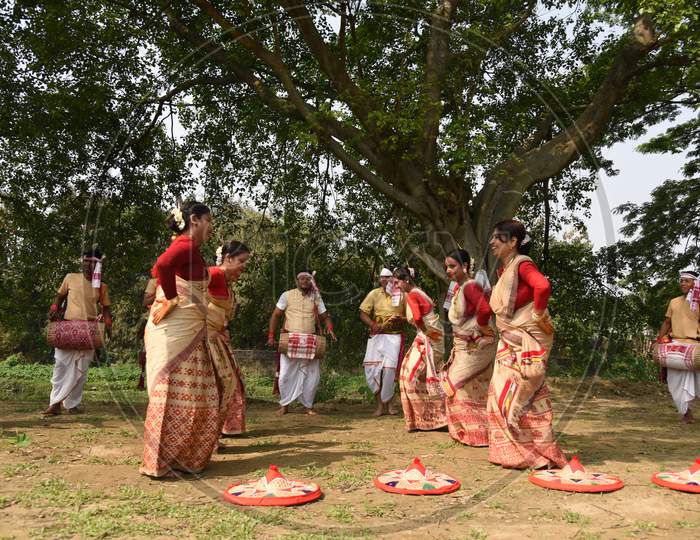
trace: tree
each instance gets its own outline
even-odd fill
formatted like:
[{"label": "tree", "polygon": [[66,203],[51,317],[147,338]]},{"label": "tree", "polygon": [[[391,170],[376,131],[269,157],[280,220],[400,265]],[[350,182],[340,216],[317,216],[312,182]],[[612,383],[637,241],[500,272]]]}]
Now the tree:
[{"label": "tree", "polygon": [[[254,1],[165,0],[157,4],[131,0],[27,1],[6,2],[3,79],[10,82],[7,96],[22,95],[20,102],[2,104],[14,133],[42,117],[41,105],[64,114],[42,118],[51,127],[79,115],[85,130],[69,144],[52,140],[62,151],[50,166],[63,172],[59,185],[84,184],[87,174],[108,177],[117,190],[126,177],[122,168],[160,162],[162,178],[175,184],[169,195],[183,190],[193,165],[210,193],[271,188],[283,160],[295,166],[311,158],[342,170],[333,185],[341,192],[354,185],[355,193],[368,189],[395,226],[403,228],[407,248],[442,276],[440,258],[458,243],[473,253],[482,253],[494,222],[516,213],[525,192],[534,184],[556,178],[580,197],[580,186],[570,186],[575,168],[592,171],[601,166],[597,146],[638,134],[650,124],[675,115],[686,93],[697,90],[698,8],[689,1],[598,2],[533,1],[471,2],[452,0],[400,2],[345,0],[327,2],[298,0]],[[42,146],[32,142],[30,153],[16,150],[31,139],[20,130],[20,145],[2,149],[9,164],[27,166],[28,174],[10,179],[15,185],[38,176],[30,158],[40,154]],[[182,143],[163,138],[163,122],[172,122],[175,114],[188,132]],[[306,186],[283,183],[279,190],[303,196]],[[63,164],[67,150],[79,157],[80,168]],[[265,198],[260,191],[251,195],[258,202]],[[94,154],[79,146],[87,140]]]},{"label": "tree", "polygon": [[[482,252],[493,224],[516,213],[524,192],[535,184],[560,175],[574,163],[595,162],[596,145],[624,137],[640,128],[640,117],[647,122],[674,115],[673,100],[688,91],[685,78],[692,67],[699,21],[697,8],[684,2],[586,3],[575,21],[575,36],[570,36],[565,19],[537,15],[537,10],[563,9],[566,3],[552,2],[406,2],[399,6],[386,2],[306,2],[299,0],[272,2],[215,2],[194,0],[165,2],[163,9],[170,27],[203,63],[193,74],[174,79],[167,100],[183,91],[196,96],[222,95],[221,87],[234,88],[237,100],[253,98],[264,105],[275,123],[292,123],[292,137],[311,136],[321,148],[417,224],[425,235],[409,247],[435,271],[440,272],[439,256],[458,242],[476,253]],[[595,28],[610,17],[624,30],[621,36]]]}]

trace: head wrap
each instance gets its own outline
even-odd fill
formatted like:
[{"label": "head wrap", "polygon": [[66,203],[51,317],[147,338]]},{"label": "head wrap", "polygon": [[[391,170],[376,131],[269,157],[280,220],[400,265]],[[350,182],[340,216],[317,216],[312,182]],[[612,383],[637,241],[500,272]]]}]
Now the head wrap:
[{"label": "head wrap", "polygon": [[700,278],[698,272],[690,270],[685,270],[680,272],[680,279],[694,279],[693,285],[686,296],[686,300],[688,303],[691,310],[696,313],[700,312]]},{"label": "head wrap", "polygon": [[383,268],[380,273],[380,277],[392,277],[393,275],[393,273],[387,268]]},{"label": "head wrap", "polygon": [[101,259],[93,256],[83,256],[82,261],[92,261],[96,263],[92,274],[92,287],[98,289],[101,287],[102,267],[102,262],[104,259],[103,255]]},{"label": "head wrap", "polygon": [[320,292],[315,280],[316,271],[310,273],[306,271],[302,271],[297,274],[296,278],[298,279],[305,276],[311,279],[311,288],[312,294],[320,296]]}]

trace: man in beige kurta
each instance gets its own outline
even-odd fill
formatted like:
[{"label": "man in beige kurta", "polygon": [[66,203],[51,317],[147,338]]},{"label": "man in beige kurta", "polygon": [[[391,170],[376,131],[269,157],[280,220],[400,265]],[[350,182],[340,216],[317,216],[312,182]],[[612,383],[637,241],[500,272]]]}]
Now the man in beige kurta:
[{"label": "man in beige kurta", "polygon": [[[101,269],[95,273],[97,263],[102,257],[99,250],[89,250],[83,254],[83,273],[70,273],[65,276],[49,312],[49,319],[57,320],[60,306],[65,300],[66,306],[63,320],[96,320],[98,316],[98,305],[100,306],[107,334],[111,333],[111,319],[108,286],[101,281]],[[94,356],[94,350],[70,350],[56,348],[49,408],[44,411],[44,415],[55,415],[61,413],[61,405],[71,413],[76,413],[81,401],[89,364]]]},{"label": "man in beige kurta", "polygon": [[394,395],[396,374],[404,337],[403,332],[405,325],[405,297],[398,288],[393,286],[393,273],[385,267],[380,274],[380,286],[369,292],[360,306],[360,319],[368,327],[370,332],[363,364],[368,385],[376,397],[377,407],[374,416],[398,413],[391,405]]},{"label": "man in beige kurta", "polygon": [[[274,339],[279,319],[284,315],[283,332],[311,335],[316,334],[316,320],[325,324],[326,330],[335,341],[333,325],[311,273],[302,270],[297,276],[297,287],[282,293],[272,314],[269,324],[268,345],[274,346]],[[280,353],[280,363],[278,377],[278,384],[280,396],[280,408],[277,414],[286,414],[289,405],[298,399],[308,414],[316,414],[313,409],[314,398],[320,381],[320,360],[295,357]]]},{"label": "man in beige kurta", "polygon": [[[682,294],[669,302],[664,321],[659,332],[657,341],[664,341],[669,339],[675,342],[686,344],[697,344],[700,348],[700,328],[699,313],[691,310],[688,296],[698,276],[697,272],[687,270],[681,272],[679,285]],[[693,418],[690,406],[693,400],[700,397],[700,372],[675,369],[668,367],[666,377],[669,390],[679,413],[685,422],[691,422]]]}]

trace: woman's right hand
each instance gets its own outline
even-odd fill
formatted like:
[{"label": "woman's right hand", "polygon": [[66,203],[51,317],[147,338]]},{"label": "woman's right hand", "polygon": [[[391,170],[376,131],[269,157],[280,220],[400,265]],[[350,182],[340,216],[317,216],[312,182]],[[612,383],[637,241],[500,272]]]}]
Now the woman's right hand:
[{"label": "woman's right hand", "polygon": [[443,339],[444,336],[443,333],[438,330],[434,329],[430,329],[426,334],[431,340],[436,341]]},{"label": "woman's right hand", "polygon": [[155,304],[161,305],[153,311],[152,316],[153,323],[156,325],[162,320],[174,309],[178,302],[177,301],[177,297],[171,300],[165,299],[156,299]]},{"label": "woman's right hand", "polygon": [[554,328],[550,321],[552,320],[548,318],[547,320],[543,319],[539,319],[535,322],[538,326],[544,333],[548,335],[552,335],[554,332]]}]

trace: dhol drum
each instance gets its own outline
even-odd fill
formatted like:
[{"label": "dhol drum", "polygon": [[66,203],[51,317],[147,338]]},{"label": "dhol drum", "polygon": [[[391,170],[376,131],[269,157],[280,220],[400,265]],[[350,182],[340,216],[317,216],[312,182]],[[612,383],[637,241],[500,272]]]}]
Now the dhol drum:
[{"label": "dhol drum", "polygon": [[658,343],[653,346],[653,356],[656,363],[665,368],[688,371],[700,371],[700,343],[684,343],[672,341],[667,343]]},{"label": "dhol drum", "polygon": [[59,321],[51,321],[48,326],[47,331],[47,341],[50,346],[56,348],[70,350],[89,350],[102,348],[104,345],[104,323],[99,322],[94,320],[90,321],[76,320],[63,320]]},{"label": "dhol drum", "polygon": [[[326,354],[327,344],[325,336],[316,335],[316,348],[315,352],[314,359],[322,360]],[[289,333],[284,332],[280,334],[278,346],[278,352],[282,354],[288,354],[289,337]]]}]

